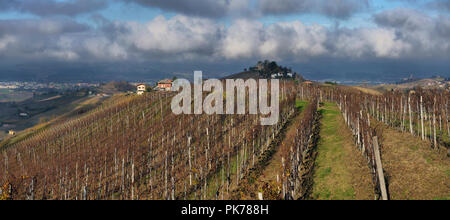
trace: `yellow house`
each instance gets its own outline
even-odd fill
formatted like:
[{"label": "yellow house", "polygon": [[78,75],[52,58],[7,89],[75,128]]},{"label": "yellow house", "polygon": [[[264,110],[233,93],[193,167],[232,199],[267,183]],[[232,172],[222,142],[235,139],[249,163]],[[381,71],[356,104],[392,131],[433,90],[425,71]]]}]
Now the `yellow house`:
[{"label": "yellow house", "polygon": [[139,95],[143,95],[146,91],[146,85],[144,84],[141,84],[137,85],[137,94]]},{"label": "yellow house", "polygon": [[14,136],[16,135],[16,132],[12,130],[9,130],[9,135]]}]

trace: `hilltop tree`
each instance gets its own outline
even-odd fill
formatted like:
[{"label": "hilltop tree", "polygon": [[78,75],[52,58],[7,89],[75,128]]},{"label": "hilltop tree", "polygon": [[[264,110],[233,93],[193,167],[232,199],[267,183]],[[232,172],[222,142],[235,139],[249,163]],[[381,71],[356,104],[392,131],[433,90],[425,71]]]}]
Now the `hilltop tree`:
[{"label": "hilltop tree", "polygon": [[260,75],[266,78],[270,78],[272,74],[276,74],[280,73],[284,75],[285,77],[287,74],[288,73],[292,73],[292,69],[278,65],[278,63],[274,61],[270,61],[266,60],[264,62],[260,61],[258,62],[257,66],[258,68],[255,67],[250,69],[258,69],[260,73]]}]

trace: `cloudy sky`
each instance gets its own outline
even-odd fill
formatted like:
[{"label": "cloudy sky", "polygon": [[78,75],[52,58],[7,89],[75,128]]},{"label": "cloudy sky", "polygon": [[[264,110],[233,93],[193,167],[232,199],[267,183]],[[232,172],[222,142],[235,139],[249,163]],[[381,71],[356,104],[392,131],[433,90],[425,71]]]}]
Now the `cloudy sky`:
[{"label": "cloudy sky", "polygon": [[75,79],[146,79],[166,77],[171,74],[188,74],[195,70],[202,70],[211,76],[220,76],[241,71],[258,60],[270,59],[290,67],[312,79],[349,79],[353,78],[372,79],[389,79],[414,74],[418,77],[436,75],[450,76],[450,0],[0,0],[0,80],[14,77],[50,79],[54,78]]}]

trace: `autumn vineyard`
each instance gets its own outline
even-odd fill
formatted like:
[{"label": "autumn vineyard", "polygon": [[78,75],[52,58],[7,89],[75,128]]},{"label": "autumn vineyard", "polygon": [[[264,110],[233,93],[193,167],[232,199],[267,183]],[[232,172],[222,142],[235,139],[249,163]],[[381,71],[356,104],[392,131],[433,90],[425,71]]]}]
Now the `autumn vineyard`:
[{"label": "autumn vineyard", "polygon": [[[450,146],[449,108],[450,92],[443,90],[421,90],[387,92],[381,95],[369,94],[351,87],[296,83],[292,81],[280,82],[280,121],[274,126],[260,126],[260,115],[174,115],[170,108],[171,99],[177,94],[172,92],[152,92],[139,96],[114,96],[99,107],[82,115],[68,119],[0,149],[0,200],[217,200],[240,199],[252,200],[265,199],[273,200],[334,199],[335,187],[346,184],[353,190],[346,191],[347,198],[360,199],[359,194],[367,195],[361,199],[447,199],[450,195],[450,167],[447,153]],[[348,139],[331,141],[346,141],[350,147],[345,149],[354,159],[337,157],[332,160],[337,163],[359,162],[355,167],[362,172],[349,172],[368,183],[363,186],[350,178],[331,185],[326,179],[340,172],[339,167],[330,165],[322,157],[333,151],[324,152],[328,136],[342,136],[347,131]],[[338,133],[331,133],[326,130],[327,122],[337,123]],[[410,182],[415,182],[416,186],[411,188]],[[344,149],[340,145],[336,151]],[[334,119],[332,113],[338,113]]]}]

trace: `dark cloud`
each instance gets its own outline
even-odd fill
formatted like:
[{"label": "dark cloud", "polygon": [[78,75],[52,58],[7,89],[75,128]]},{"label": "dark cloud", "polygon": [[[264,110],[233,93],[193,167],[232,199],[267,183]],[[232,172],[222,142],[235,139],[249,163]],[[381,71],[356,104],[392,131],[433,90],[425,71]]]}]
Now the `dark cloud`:
[{"label": "dark cloud", "polygon": [[450,0],[433,0],[429,1],[413,0],[390,0],[388,1],[397,2],[405,2],[412,5],[416,6],[416,7],[429,10],[429,9],[437,11],[440,11],[445,13],[450,12]]},{"label": "dark cloud", "polygon": [[253,7],[250,0],[191,0],[187,1],[171,0],[122,0],[126,2],[133,2],[144,6],[160,8],[164,10],[172,11],[189,15],[204,17],[217,18],[238,14],[245,17],[251,17],[258,13],[259,16],[274,15],[286,15],[296,13],[317,13],[336,18],[346,18],[369,7],[369,0],[276,0],[256,0],[256,8],[252,11],[247,8]]},{"label": "dark cloud", "polygon": [[316,5],[315,1],[305,0],[299,0],[301,1],[293,0],[281,0],[277,2],[278,1],[264,0],[260,0],[258,3],[258,8],[265,14],[273,14],[277,15],[282,14],[301,13],[306,12],[310,12]]},{"label": "dark cloud", "polygon": [[322,14],[326,16],[337,18],[348,18],[354,14],[370,7],[368,0],[303,0],[281,0],[277,1],[269,0],[258,0],[258,7],[260,11],[264,14],[271,14],[278,15],[298,13],[317,13]]},{"label": "dark cloud", "polygon": [[5,11],[12,10],[21,12],[25,13],[29,13],[40,16],[53,16],[55,15],[72,16],[94,12],[103,9],[107,6],[108,2],[107,0],[71,0],[67,1],[47,0],[0,0],[0,11]]},{"label": "dark cloud", "polygon": [[0,0],[0,12],[8,11],[16,9],[17,4],[18,6],[18,1],[16,0]]},{"label": "dark cloud", "polygon": [[428,7],[430,7],[430,8],[445,12],[450,12],[450,1],[448,0],[438,0],[428,3]]},{"label": "dark cloud", "polygon": [[323,14],[331,17],[342,18],[346,18],[350,17],[355,13],[360,12],[368,8],[369,8],[369,1],[367,0],[345,0],[333,1],[325,0],[323,4],[322,9],[320,10]]},{"label": "dark cloud", "polygon": [[122,1],[136,3],[143,6],[157,8],[170,11],[182,13],[188,15],[204,17],[218,18],[223,17],[235,10],[241,10],[247,8],[249,5],[250,0],[190,0],[186,1],[174,0],[124,0]]},{"label": "dark cloud", "polygon": [[374,20],[378,25],[396,28],[408,29],[413,30],[417,29],[424,28],[434,22],[431,17],[424,14],[418,11],[412,9],[404,8],[397,8],[399,9],[390,10],[382,12],[378,14],[374,15]]},{"label": "dark cloud", "polygon": [[25,19],[23,20],[0,20],[0,57],[3,61],[10,62],[17,62],[42,61],[47,62],[55,59],[68,61],[78,59],[80,56],[75,48],[79,47],[79,42],[83,41],[83,36],[89,34],[92,30],[89,26],[66,19]]},{"label": "dark cloud", "polygon": [[[190,1],[152,1],[126,0],[150,7],[156,7],[180,13],[171,17],[158,16],[146,22],[122,21],[109,20],[100,14],[92,13],[90,17],[93,25],[82,24],[64,16],[48,16],[46,15],[77,14],[92,10],[81,6],[87,3],[83,0],[64,2],[54,0],[45,2],[55,4],[80,4],[70,12],[66,9],[32,7],[32,1],[0,1],[1,10],[17,10],[19,3],[29,2],[27,7],[21,6],[19,11],[32,11],[43,18],[19,20],[0,20],[0,73],[14,69],[11,65],[17,63],[34,67],[27,72],[38,72],[46,66],[50,67],[52,76],[61,72],[73,74],[80,71],[94,75],[98,72],[103,74],[146,73],[145,66],[161,65],[159,69],[170,71],[201,69],[205,66],[219,66],[216,72],[233,70],[237,65],[239,70],[260,59],[271,59],[286,63],[297,64],[299,71],[304,66],[308,66],[309,73],[319,72],[326,76],[327,70],[345,72],[345,69],[355,69],[354,75],[363,72],[366,64],[373,72],[389,72],[389,68],[399,71],[411,71],[405,67],[410,62],[425,67],[441,66],[435,71],[440,71],[450,65],[442,65],[442,60],[447,61],[450,57],[450,18],[444,14],[438,17],[429,15],[420,11],[403,8],[381,12],[373,16],[374,25],[370,27],[345,28],[337,26],[331,28],[321,24],[306,24],[300,21],[276,22],[266,24],[260,20],[240,17],[231,20],[226,24],[218,18],[243,9],[250,1],[229,0],[217,1],[200,0]],[[298,0],[270,1],[260,0],[257,6],[265,14],[318,13],[337,18],[347,18],[368,6],[367,1],[345,0],[338,1],[318,0]],[[4,69],[5,62],[12,69]],[[378,65],[387,69],[374,69]],[[45,4],[43,0],[36,1]],[[54,10],[59,13],[50,13]],[[332,2],[336,4],[324,4]]]},{"label": "dark cloud", "polygon": [[23,35],[30,35],[31,38],[34,35],[58,35],[62,34],[71,33],[83,32],[88,30],[91,28],[87,25],[78,23],[71,20],[65,19],[21,19],[19,20],[0,20],[0,36],[8,34],[10,35],[14,35],[18,34]]}]

